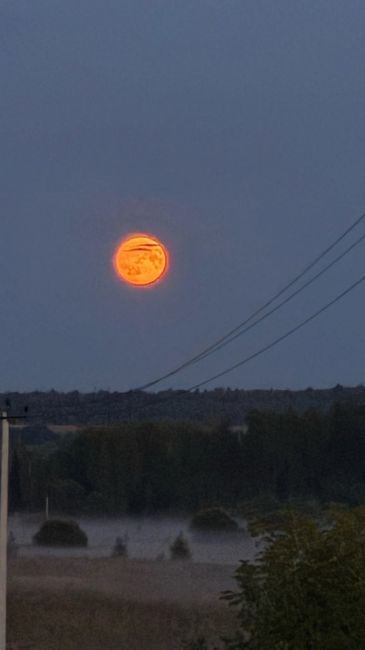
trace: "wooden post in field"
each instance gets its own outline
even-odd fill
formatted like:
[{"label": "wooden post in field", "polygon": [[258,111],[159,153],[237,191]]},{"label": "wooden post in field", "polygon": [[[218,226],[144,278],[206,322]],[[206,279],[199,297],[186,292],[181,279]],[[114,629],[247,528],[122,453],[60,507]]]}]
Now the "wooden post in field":
[{"label": "wooden post in field", "polygon": [[6,607],[7,585],[7,531],[8,509],[8,470],[9,448],[9,425],[7,413],[3,412],[1,417],[2,423],[2,442],[1,465],[1,489],[0,536],[0,650],[6,650]]}]

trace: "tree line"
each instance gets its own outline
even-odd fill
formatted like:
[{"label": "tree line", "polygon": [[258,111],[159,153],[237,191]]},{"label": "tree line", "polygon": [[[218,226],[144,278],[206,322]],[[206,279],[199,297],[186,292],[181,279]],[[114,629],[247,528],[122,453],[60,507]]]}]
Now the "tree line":
[{"label": "tree line", "polygon": [[12,510],[38,510],[44,507],[46,496],[53,511],[119,514],[178,512],[192,512],[211,505],[219,505],[236,509],[245,501],[266,495],[282,503],[291,499],[315,499],[321,502],[333,501],[356,505],[365,498],[365,406],[337,403],[327,414],[313,409],[301,414],[290,411],[284,413],[251,411],[246,419],[247,432],[236,433],[224,420],[214,427],[191,422],[155,421],[131,421],[112,426],[85,428],[76,434],[50,437],[41,442],[36,436],[31,442],[24,437],[13,442],[11,455],[10,506]]},{"label": "tree line", "polygon": [[152,420],[156,421],[165,419],[213,424],[218,418],[229,418],[232,424],[240,424],[251,410],[284,412],[290,409],[302,414],[309,409],[315,409],[326,412],[337,402],[349,402],[363,404],[365,400],[365,386],[361,384],[353,387],[348,387],[338,384],[332,388],[322,389],[307,388],[303,390],[259,389],[246,390],[242,389],[219,388],[190,391],[169,389],[154,393],[137,390],[122,392],[111,392],[103,390],[90,393],[82,393],[77,390],[65,393],[53,390],[45,392],[35,391],[29,393],[9,392],[0,394],[0,403],[9,400],[14,412],[22,412],[25,404],[33,418],[39,418],[39,422],[68,425],[99,426],[129,420]]}]

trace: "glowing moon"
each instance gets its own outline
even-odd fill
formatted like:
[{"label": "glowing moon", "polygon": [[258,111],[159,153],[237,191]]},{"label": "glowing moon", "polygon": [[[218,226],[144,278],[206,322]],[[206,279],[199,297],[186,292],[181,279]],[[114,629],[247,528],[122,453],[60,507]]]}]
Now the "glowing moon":
[{"label": "glowing moon", "polygon": [[168,266],[168,254],[166,248],[156,237],[141,233],[130,235],[120,243],[115,253],[113,261],[115,270],[118,276],[123,280],[129,284],[137,286],[145,286],[153,284],[157,281],[166,273]]}]

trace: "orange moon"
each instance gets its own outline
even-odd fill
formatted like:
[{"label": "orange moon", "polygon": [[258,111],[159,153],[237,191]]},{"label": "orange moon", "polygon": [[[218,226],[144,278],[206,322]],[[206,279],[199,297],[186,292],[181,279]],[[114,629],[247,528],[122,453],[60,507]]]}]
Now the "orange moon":
[{"label": "orange moon", "polygon": [[166,273],[168,266],[168,254],[166,249],[162,243],[156,237],[141,233],[136,234],[131,234],[120,243],[115,253],[113,261],[115,270],[117,274],[121,279],[129,284],[136,286],[147,286],[155,283]]}]

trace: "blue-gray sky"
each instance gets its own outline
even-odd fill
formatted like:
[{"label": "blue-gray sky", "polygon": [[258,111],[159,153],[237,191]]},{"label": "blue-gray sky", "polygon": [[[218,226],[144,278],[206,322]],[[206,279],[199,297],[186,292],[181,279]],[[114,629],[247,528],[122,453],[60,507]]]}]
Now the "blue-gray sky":
[{"label": "blue-gray sky", "polygon": [[[365,210],[365,2],[358,0],[0,0],[0,90],[1,175],[0,300],[1,363],[0,390],[62,389],[129,389],[173,368],[242,320],[285,283]],[[249,388],[260,387],[295,388],[364,382],[364,290],[362,286],[333,309],[274,350],[213,384]],[[364,272],[364,246],[275,317],[208,360],[160,387],[189,386],[261,347],[333,297]],[[157,234],[171,250],[171,268],[168,277],[153,289],[129,289],[114,277],[111,260],[115,246],[125,233],[143,230]]]}]

